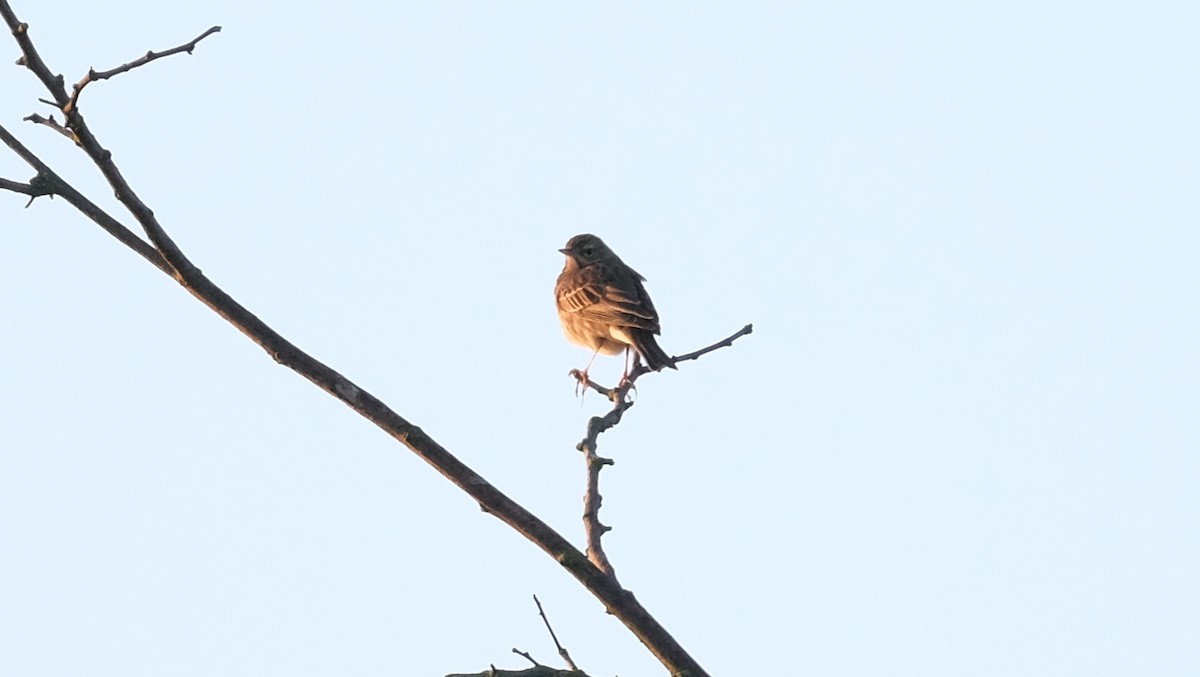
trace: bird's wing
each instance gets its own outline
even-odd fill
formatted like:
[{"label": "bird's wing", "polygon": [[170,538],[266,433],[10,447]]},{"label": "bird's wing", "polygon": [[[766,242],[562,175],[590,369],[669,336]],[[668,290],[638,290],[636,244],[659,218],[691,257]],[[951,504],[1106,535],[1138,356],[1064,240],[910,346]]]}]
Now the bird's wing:
[{"label": "bird's wing", "polygon": [[627,275],[617,274],[610,267],[602,265],[592,265],[580,269],[564,284],[560,285],[557,295],[560,307],[569,312],[577,313],[583,318],[622,327],[646,329],[658,333],[659,321],[656,311],[637,274]]}]

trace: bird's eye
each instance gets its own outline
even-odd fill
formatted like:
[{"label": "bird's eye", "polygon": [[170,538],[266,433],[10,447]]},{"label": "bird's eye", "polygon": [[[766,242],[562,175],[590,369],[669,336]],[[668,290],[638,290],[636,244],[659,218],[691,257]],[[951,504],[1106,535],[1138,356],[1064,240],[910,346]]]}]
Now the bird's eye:
[{"label": "bird's eye", "polygon": [[586,256],[590,257],[594,252],[594,248],[590,245],[583,248],[581,253]]}]

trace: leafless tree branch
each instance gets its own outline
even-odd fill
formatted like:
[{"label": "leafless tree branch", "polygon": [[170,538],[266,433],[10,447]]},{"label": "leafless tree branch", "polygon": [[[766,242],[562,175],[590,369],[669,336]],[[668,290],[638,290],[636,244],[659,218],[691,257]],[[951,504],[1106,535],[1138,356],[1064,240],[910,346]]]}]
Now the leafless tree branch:
[{"label": "leafless tree branch", "polygon": [[512,652],[525,658],[531,662],[534,667],[541,667],[541,664],[536,661],[528,652],[522,651],[512,647]]},{"label": "leafless tree branch", "polygon": [[489,670],[477,673],[457,673],[448,675],[444,677],[589,677],[584,672],[571,670],[559,670],[540,665],[523,670],[500,670],[493,668]]},{"label": "leafless tree branch", "polygon": [[14,181],[8,179],[0,178],[0,189],[2,189],[35,197],[41,194],[48,194],[46,193],[40,193],[34,189],[31,184]]},{"label": "leafless tree branch", "polygon": [[[62,127],[71,132],[78,144],[102,173],[121,202],[146,233],[149,245],[74,189],[0,125],[0,140],[31,165],[50,188],[49,193],[61,196],[128,247],[136,251],[265,350],[272,358],[303,376],[398,440],[479,503],[482,509],[500,519],[549,554],[605,605],[606,609],[623,622],[673,674],[707,677],[707,673],[634,598],[630,593],[550,527],[478,475],[420,429],[365,390],[285,339],[205,276],[174,243],[151,210],[127,182],[108,152],[94,135],[65,88],[63,76],[53,74],[31,42],[28,25],[19,21],[7,0],[0,0],[0,12],[23,53],[17,64],[27,67],[43,84],[66,119]],[[159,54],[155,58],[182,51],[215,31],[211,30],[187,45]],[[122,73],[142,64],[133,62],[115,70]],[[140,61],[152,61],[149,54]]]},{"label": "leafless tree branch", "polygon": [[632,401],[617,404],[611,412],[603,417],[593,417],[589,420],[586,437],[575,447],[585,455],[586,479],[583,520],[586,544],[586,553],[589,560],[598,568],[616,581],[615,571],[602,546],[602,536],[612,528],[600,522],[599,511],[602,504],[602,497],[599,490],[599,473],[606,466],[613,465],[614,461],[608,458],[600,457],[596,452],[597,439],[599,434],[619,421],[623,412],[632,405]]},{"label": "leafless tree branch", "polygon": [[64,181],[44,163],[31,152],[2,125],[0,125],[0,140],[39,173],[29,184],[38,188],[40,195],[58,195],[118,240],[143,257],[161,271],[169,275],[175,274],[159,252],[129,229]]},{"label": "leafless tree branch", "polygon": [[695,360],[704,355],[724,347],[731,347],[734,341],[743,336],[751,334],[753,330],[753,324],[747,324],[741,329],[730,336],[716,343],[696,351],[672,358],[678,365],[679,362]]},{"label": "leafless tree branch", "polygon": [[78,139],[73,132],[64,127],[52,115],[47,119],[36,113],[25,117],[23,120],[43,125],[68,138],[73,142],[78,144]]},{"label": "leafless tree branch", "polygon": [[560,656],[566,663],[571,670],[577,670],[579,669],[570,657],[569,653],[559,642],[537,596],[533,594],[533,599],[538,609],[538,611],[553,641]]},{"label": "leafless tree branch", "polygon": [[30,199],[26,202],[25,208],[31,206],[36,198],[42,196],[48,196],[53,198],[53,191],[44,179],[39,175],[31,179],[29,183],[24,183],[0,178],[0,189],[30,196]]},{"label": "leafless tree branch", "polygon": [[[583,517],[587,558],[600,569],[615,579],[615,572],[602,547],[602,536],[613,528],[600,522],[598,513],[603,500],[599,490],[599,473],[606,466],[615,464],[612,459],[599,456],[596,452],[599,435],[618,424],[626,411],[635,403],[628,395],[635,390],[635,380],[652,371],[635,357],[633,368],[625,379],[614,388],[608,388],[592,381],[582,372],[573,369],[570,373],[585,390],[592,389],[608,398],[614,406],[606,415],[589,419],[586,435],[575,447],[584,454],[587,472]],[[748,324],[741,329],[725,339],[704,348],[672,359],[676,363],[693,360],[722,347],[729,347],[739,338],[752,332],[752,324]]]},{"label": "leafless tree branch", "polygon": [[112,69],[98,72],[90,68],[88,74],[73,86],[73,90],[69,100],[63,108],[64,113],[69,113],[77,107],[79,97],[85,87],[89,84],[96,81],[105,80],[147,64],[158,59],[180,53],[191,54],[198,43],[205,38],[222,30],[220,26],[213,26],[188,43],[171,48],[161,52],[148,51],[142,57]]}]

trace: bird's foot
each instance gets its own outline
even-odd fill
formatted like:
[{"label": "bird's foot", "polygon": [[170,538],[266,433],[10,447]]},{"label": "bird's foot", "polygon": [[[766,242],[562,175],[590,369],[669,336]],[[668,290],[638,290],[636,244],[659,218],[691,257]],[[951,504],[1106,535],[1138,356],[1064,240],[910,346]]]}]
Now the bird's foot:
[{"label": "bird's foot", "polygon": [[589,382],[587,370],[581,371],[577,369],[573,369],[568,373],[576,379],[575,393],[576,397],[582,397],[587,391]]},{"label": "bird's foot", "polygon": [[609,399],[617,402],[619,398],[623,400],[629,393],[636,393],[637,391],[635,384],[628,374],[624,374],[621,378],[616,387],[609,393]]}]

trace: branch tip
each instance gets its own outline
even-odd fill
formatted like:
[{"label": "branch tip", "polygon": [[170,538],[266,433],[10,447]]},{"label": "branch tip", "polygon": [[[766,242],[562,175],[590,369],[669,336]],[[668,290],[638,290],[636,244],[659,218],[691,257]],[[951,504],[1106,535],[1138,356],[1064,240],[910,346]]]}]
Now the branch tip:
[{"label": "branch tip", "polygon": [[530,654],[526,652],[518,650],[517,648],[513,647],[512,652],[519,655],[524,657],[532,663],[534,667],[542,667],[542,665],[532,658]]},{"label": "branch tip", "polygon": [[108,79],[147,64],[155,60],[178,53],[193,54],[195,48],[200,41],[221,30],[221,26],[213,26],[192,40],[181,45],[167,49],[161,52],[148,51],[138,59],[106,71],[97,71],[90,66],[87,74],[77,83],[73,87],[73,91],[69,99],[62,107],[65,112],[74,111],[77,107],[79,97],[86,86],[95,81]]},{"label": "branch tip", "polygon": [[539,613],[553,641],[560,656],[566,663],[570,670],[574,671],[578,671],[579,669],[570,656],[568,651],[560,644],[554,631],[550,623],[536,594],[533,597]]}]

